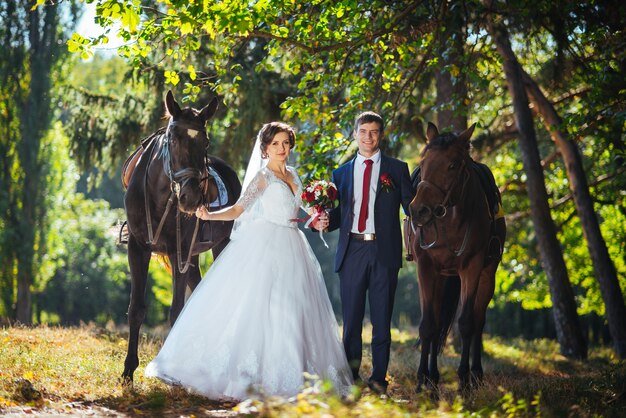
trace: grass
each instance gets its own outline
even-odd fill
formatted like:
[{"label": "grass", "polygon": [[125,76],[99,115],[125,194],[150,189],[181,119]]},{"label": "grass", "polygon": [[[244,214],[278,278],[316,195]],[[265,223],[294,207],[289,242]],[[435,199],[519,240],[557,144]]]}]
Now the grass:
[{"label": "grass", "polygon": [[[34,328],[11,327],[0,330],[0,414],[22,415],[191,416],[302,416],[403,417],[407,416],[458,417],[490,416],[497,417],[626,416],[626,363],[615,358],[611,350],[604,348],[593,348],[587,361],[569,360],[559,354],[557,343],[547,340],[505,340],[485,337],[485,380],[482,386],[464,397],[459,396],[455,371],[460,357],[450,343],[439,360],[442,375],[438,401],[429,395],[415,393],[416,367],[419,358],[415,332],[394,330],[390,372],[389,397],[378,397],[366,390],[356,390],[349,399],[339,400],[324,383],[314,382],[295,398],[289,400],[272,398],[235,404],[213,402],[143,376],[143,370],[147,362],[155,356],[162,340],[143,333],[140,348],[141,364],[135,375],[133,388],[123,388],[119,379],[123,366],[126,346],[125,334],[114,330],[95,327],[62,328],[41,326]],[[364,353],[363,375],[367,376],[371,364],[367,346]],[[370,329],[365,329],[365,341],[370,339]]]}]

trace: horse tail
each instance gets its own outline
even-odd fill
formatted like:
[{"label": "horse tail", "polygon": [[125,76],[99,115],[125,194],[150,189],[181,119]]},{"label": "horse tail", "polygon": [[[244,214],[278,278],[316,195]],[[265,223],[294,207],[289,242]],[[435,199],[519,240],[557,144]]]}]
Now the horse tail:
[{"label": "horse tail", "polygon": [[443,291],[440,320],[440,330],[438,350],[438,354],[441,354],[445,345],[446,341],[454,322],[456,315],[460,296],[461,284],[459,276],[450,276],[445,279],[444,289]]},{"label": "horse tail", "polygon": [[161,266],[165,268],[171,275],[172,272],[172,267],[169,261],[169,258],[163,255],[159,254],[154,254],[155,257]]}]

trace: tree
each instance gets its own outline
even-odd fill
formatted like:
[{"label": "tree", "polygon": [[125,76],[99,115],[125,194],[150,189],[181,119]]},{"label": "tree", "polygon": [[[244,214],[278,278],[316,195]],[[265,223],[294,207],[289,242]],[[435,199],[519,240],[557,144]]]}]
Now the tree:
[{"label": "tree", "polygon": [[438,127],[440,130],[449,129],[460,132],[467,128],[468,99],[467,94],[467,79],[466,68],[468,64],[465,58],[465,48],[467,41],[467,29],[463,14],[463,5],[461,1],[453,1],[448,4],[443,4],[450,9],[444,9],[441,18],[444,22],[443,27],[439,32],[437,56],[442,60],[439,68],[436,72],[437,106]]},{"label": "tree", "polygon": [[[66,53],[59,41],[62,33],[59,28],[59,6],[51,5],[31,10],[33,3],[10,0],[0,6],[3,23],[0,27],[3,44],[2,89],[6,112],[3,112],[3,127],[8,136],[3,145],[7,153],[4,160],[3,181],[11,184],[5,197],[8,204],[3,215],[5,230],[3,244],[10,247],[3,247],[3,256],[7,258],[2,280],[10,289],[14,288],[14,277],[16,277],[15,320],[27,324],[31,323],[31,286],[37,281],[33,263],[38,249],[44,241],[45,233],[44,225],[45,209],[42,204],[45,188],[44,156],[40,155],[41,140],[52,119],[51,95],[53,70]],[[10,310],[7,306],[11,297],[8,292],[3,295],[5,310]],[[76,12],[70,7],[70,13]]]},{"label": "tree", "polygon": [[[486,22],[488,30],[503,60],[503,67],[515,111],[515,119],[519,134],[519,143],[523,158],[525,172],[528,177],[527,183],[533,221],[536,230],[543,265],[549,280],[557,335],[563,354],[569,357],[587,358],[587,347],[580,328],[573,291],[567,275],[567,271],[556,235],[556,229],[550,214],[543,173],[541,166],[531,112],[523,81],[523,73],[511,47],[506,30],[502,23],[496,23],[493,17]],[[490,9],[492,3],[488,0],[484,0],[485,6]]]},{"label": "tree", "polygon": [[565,163],[567,170],[570,188],[582,226],[595,272],[595,276],[600,284],[601,291],[607,310],[607,316],[616,351],[620,357],[626,358],[626,324],[623,320],[626,316],[626,309],[619,284],[615,267],[610,257],[606,243],[602,235],[594,208],[582,162],[582,158],[576,144],[568,136],[562,127],[562,122],[552,105],[544,95],[539,87],[526,72],[522,70],[522,74],[528,94],[535,106],[542,115],[547,128],[558,147]]}]

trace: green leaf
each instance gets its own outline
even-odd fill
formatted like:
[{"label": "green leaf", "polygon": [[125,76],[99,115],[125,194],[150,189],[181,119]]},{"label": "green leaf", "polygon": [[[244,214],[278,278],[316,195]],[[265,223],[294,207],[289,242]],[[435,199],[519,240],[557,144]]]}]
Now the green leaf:
[{"label": "green leaf", "polygon": [[37,9],[37,7],[44,5],[45,1],[46,0],[37,0],[36,4],[35,4],[31,7],[30,11],[33,11]]},{"label": "green leaf", "polygon": [[174,86],[178,84],[180,80],[179,75],[174,71],[169,71],[169,70],[164,72],[164,73],[166,84],[170,84],[174,85]]},{"label": "green leaf", "polygon": [[197,76],[196,73],[194,66],[190,64],[188,67],[189,75],[189,76],[191,80],[195,80]]},{"label": "green leaf", "polygon": [[135,33],[138,25],[140,21],[140,16],[133,7],[128,7],[123,10],[121,17],[121,23],[122,27],[127,28],[130,33]]},{"label": "green leaf", "polygon": [[189,22],[183,22],[181,26],[180,31],[182,36],[189,34],[193,32],[193,25]]}]

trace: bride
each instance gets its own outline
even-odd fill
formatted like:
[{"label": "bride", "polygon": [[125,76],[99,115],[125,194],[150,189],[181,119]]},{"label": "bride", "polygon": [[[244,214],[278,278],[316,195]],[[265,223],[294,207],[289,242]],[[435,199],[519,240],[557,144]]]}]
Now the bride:
[{"label": "bride", "polygon": [[318,262],[303,234],[294,220],[300,208],[302,185],[294,168],[285,165],[295,142],[295,132],[289,125],[273,122],[264,125],[259,132],[244,181],[242,195],[234,206],[211,213],[203,205],[195,214],[205,220],[236,220],[230,243],[217,259],[190,297],[157,356],[146,368],[146,376],[158,377],[167,383],[182,386],[213,399],[246,399],[257,394],[291,396],[302,390],[305,372],[330,380],[339,394],[348,394],[352,380],[350,370],[338,335],[337,326]]}]

